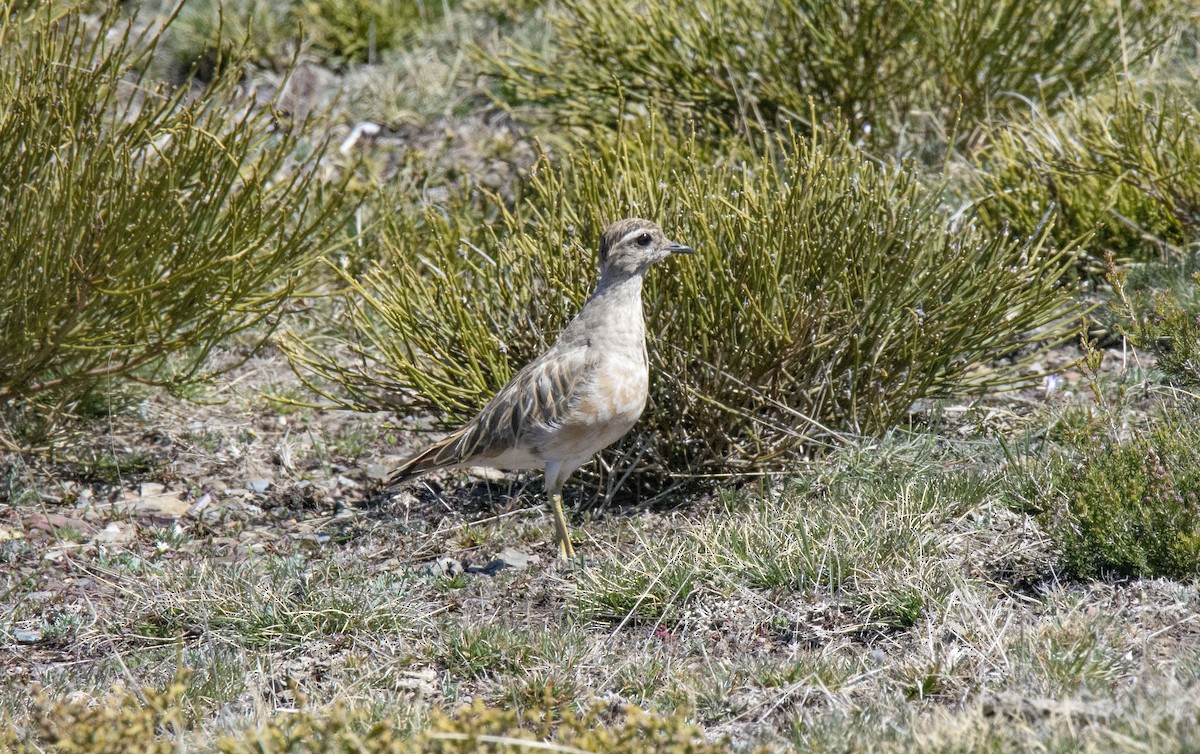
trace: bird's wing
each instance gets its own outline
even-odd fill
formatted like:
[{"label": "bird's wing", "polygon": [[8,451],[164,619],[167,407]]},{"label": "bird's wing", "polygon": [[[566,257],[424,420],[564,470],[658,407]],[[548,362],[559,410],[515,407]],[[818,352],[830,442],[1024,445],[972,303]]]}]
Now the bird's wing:
[{"label": "bird's wing", "polygon": [[473,459],[484,460],[495,457],[508,450],[524,448],[547,429],[559,426],[579,397],[582,388],[594,378],[596,366],[594,359],[589,359],[587,347],[553,348],[524,367],[461,431],[454,443],[454,454],[461,464]]}]

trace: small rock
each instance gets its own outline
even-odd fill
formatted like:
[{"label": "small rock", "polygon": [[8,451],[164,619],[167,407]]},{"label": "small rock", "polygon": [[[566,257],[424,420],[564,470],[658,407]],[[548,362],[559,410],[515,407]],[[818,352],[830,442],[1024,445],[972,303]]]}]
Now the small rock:
[{"label": "small rock", "polygon": [[188,508],[187,515],[191,517],[199,517],[204,510],[213,502],[213,498],[210,494],[206,493],[199,498]]},{"label": "small rock", "polygon": [[472,475],[487,481],[497,482],[502,481],[507,478],[507,473],[501,470],[489,467],[470,467],[469,470]]},{"label": "small rock", "polygon": [[[186,514],[190,507],[182,498],[182,491],[167,492],[160,491],[152,494],[145,494],[132,500],[136,511],[154,514],[159,514],[167,516],[181,516]],[[143,485],[144,489],[151,485]],[[163,485],[153,485],[158,488]]]},{"label": "small rock", "polygon": [[402,671],[394,686],[398,690],[410,690],[426,695],[431,695],[436,692],[437,673],[431,669],[417,671]]},{"label": "small rock", "polygon": [[249,489],[257,493],[265,493],[273,485],[269,479],[261,478],[253,480],[249,483]]},{"label": "small rock", "polygon": [[509,547],[504,549],[496,556],[496,560],[503,562],[505,566],[520,570],[537,563],[541,560],[540,556],[522,552],[513,548]]},{"label": "small rock", "polygon": [[244,488],[227,488],[224,492],[227,497],[232,497],[239,498],[247,496],[250,492]]},{"label": "small rock", "polygon": [[387,479],[390,474],[389,468],[381,464],[371,464],[367,466],[366,475],[369,480],[378,481],[383,481]]},{"label": "small rock", "polygon": [[121,523],[113,522],[106,526],[103,530],[97,533],[94,539],[97,543],[118,544],[128,543],[133,540],[136,534],[134,526],[127,524],[123,526]]},{"label": "small rock", "polygon": [[149,482],[140,484],[140,496],[145,497],[162,494],[166,489],[165,485],[158,483],[152,483]]},{"label": "small rock", "polygon": [[36,644],[42,641],[42,632],[37,630],[18,630],[13,633],[14,638],[18,644]]},{"label": "small rock", "polygon": [[359,484],[353,480],[345,476],[339,475],[336,480],[339,485],[346,488],[353,489],[359,487]]}]

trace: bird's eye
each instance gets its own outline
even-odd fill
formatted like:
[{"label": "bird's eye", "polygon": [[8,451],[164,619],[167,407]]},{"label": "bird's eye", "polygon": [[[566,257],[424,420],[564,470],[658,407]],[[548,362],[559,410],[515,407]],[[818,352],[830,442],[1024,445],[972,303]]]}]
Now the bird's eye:
[{"label": "bird's eye", "polygon": [[650,246],[652,240],[650,234],[641,234],[637,239],[637,244],[642,247],[646,247]]}]

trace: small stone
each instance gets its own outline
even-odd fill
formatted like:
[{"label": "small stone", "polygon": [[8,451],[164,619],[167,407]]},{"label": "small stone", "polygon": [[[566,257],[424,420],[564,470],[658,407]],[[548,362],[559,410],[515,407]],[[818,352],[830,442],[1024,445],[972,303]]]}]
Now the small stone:
[{"label": "small stone", "polygon": [[346,488],[353,489],[359,487],[359,484],[353,480],[347,477],[339,475],[336,480],[338,485]]},{"label": "small stone", "polygon": [[36,644],[42,641],[42,632],[37,630],[18,630],[14,632],[14,638],[18,644]]},{"label": "small stone", "polygon": [[96,534],[95,541],[99,543],[116,544],[121,544],[131,542],[134,538],[136,534],[135,527],[127,524],[123,526],[117,522],[112,522],[101,531]]},{"label": "small stone", "polygon": [[199,517],[204,510],[213,502],[213,498],[210,494],[206,493],[199,498],[188,508],[187,515],[191,517]]},{"label": "small stone", "polygon": [[227,497],[233,497],[238,498],[247,496],[250,492],[244,488],[227,488],[224,492]]},{"label": "small stone", "polygon": [[253,480],[249,483],[249,489],[257,493],[264,493],[273,485],[269,479],[261,478]]},{"label": "small stone", "polygon": [[367,466],[366,473],[367,478],[374,481],[384,481],[390,476],[389,468],[381,464],[371,464]]},{"label": "small stone", "polygon": [[510,547],[506,547],[496,556],[496,560],[503,562],[505,566],[520,570],[537,563],[541,560],[540,556],[522,552]]},{"label": "small stone", "polygon": [[[185,515],[188,511],[190,506],[183,500],[181,491],[166,492],[164,487],[157,492],[153,492],[131,499],[135,510],[140,512],[170,516],[178,516]],[[157,487],[162,487],[162,485],[143,485],[143,489]]]}]

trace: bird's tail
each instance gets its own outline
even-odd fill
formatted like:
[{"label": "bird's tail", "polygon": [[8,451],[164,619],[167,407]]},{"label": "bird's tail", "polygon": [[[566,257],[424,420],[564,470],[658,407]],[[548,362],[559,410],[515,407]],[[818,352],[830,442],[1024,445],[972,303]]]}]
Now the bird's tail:
[{"label": "bird's tail", "polygon": [[462,431],[460,431],[430,446],[407,459],[388,476],[385,484],[387,488],[393,488],[410,479],[426,472],[455,465],[461,461],[458,443]]}]

